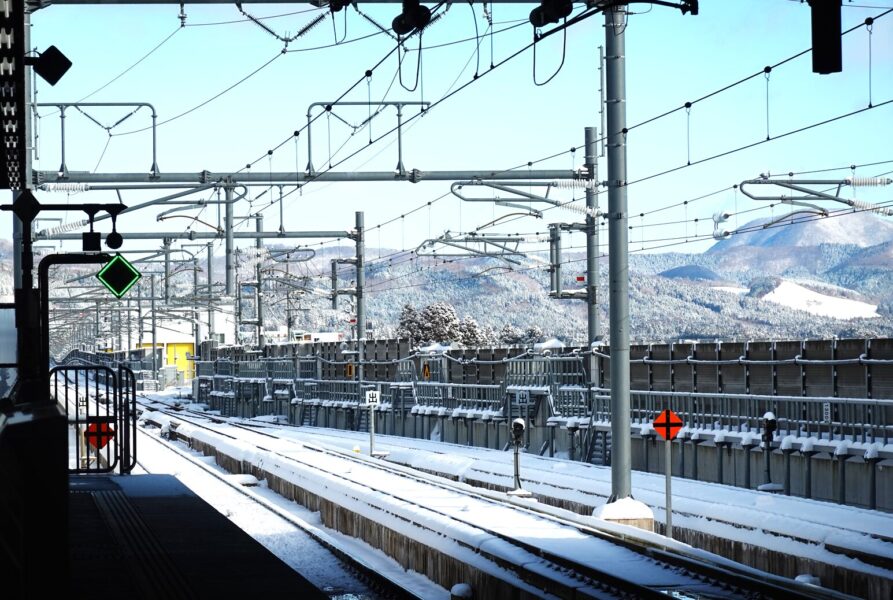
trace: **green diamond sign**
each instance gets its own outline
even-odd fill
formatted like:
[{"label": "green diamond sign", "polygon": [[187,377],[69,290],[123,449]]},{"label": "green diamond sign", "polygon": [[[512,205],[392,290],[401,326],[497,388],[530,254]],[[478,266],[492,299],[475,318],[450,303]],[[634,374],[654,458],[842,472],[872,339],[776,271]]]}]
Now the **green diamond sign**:
[{"label": "green diamond sign", "polygon": [[134,285],[138,282],[141,277],[141,273],[129,262],[122,255],[118,254],[102,267],[96,276],[103,285],[114,295],[120,299]]}]

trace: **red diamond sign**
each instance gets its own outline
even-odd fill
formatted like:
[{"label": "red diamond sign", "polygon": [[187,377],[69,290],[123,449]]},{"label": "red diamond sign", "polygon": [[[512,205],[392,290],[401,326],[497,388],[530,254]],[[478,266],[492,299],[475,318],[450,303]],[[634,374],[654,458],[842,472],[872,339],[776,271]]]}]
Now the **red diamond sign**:
[{"label": "red diamond sign", "polygon": [[91,423],[87,425],[85,435],[88,443],[95,448],[102,449],[114,438],[115,433],[113,428],[107,423]]},{"label": "red diamond sign", "polygon": [[666,440],[674,440],[683,425],[683,421],[675,413],[666,408],[652,423],[655,430]]}]

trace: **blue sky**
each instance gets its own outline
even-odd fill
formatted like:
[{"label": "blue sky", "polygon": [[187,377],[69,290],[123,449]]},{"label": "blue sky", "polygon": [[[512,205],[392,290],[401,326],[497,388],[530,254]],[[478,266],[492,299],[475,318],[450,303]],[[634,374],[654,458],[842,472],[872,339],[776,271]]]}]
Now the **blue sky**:
[{"label": "blue sky", "polygon": [[[600,125],[598,57],[604,42],[603,15],[594,16],[538,43],[535,62],[531,50],[503,62],[531,42],[530,4],[496,5],[492,7],[493,37],[481,6],[456,3],[424,34],[417,86],[418,39],[411,40],[400,72],[393,42],[351,7],[325,20],[286,46],[231,5],[186,7],[185,27],[180,27],[179,6],[49,6],[32,16],[32,46],[42,49],[56,44],[75,64],[55,88],[39,81],[37,102],[148,102],[158,111],[158,166],[162,172],[237,171],[252,163],[251,172],[292,171],[307,164],[306,131],[294,142],[292,132],[305,126],[308,105],[322,101],[437,101],[469,81],[469,85],[404,127],[403,165],[422,170],[508,169],[531,162],[543,169],[575,169],[583,163],[583,127]],[[757,217],[782,214],[733,191],[732,185],[764,173],[800,172],[893,161],[893,104],[876,106],[893,99],[893,13],[843,37],[843,73],[814,75],[809,53],[698,102],[630,131],[628,138],[630,248],[636,251],[700,251],[710,247],[711,215],[718,210],[733,212],[732,227]],[[633,4],[626,31],[628,127],[633,126],[711,94],[811,47],[809,5],[789,0],[703,0],[698,17],[660,6]],[[411,249],[446,230],[465,233],[513,210],[486,203],[468,204],[449,194],[450,182],[425,183],[309,184],[298,193],[285,187],[285,228],[291,230],[343,230],[353,227],[355,211],[364,210],[369,245]],[[107,131],[133,109],[118,107],[66,111],[66,165],[70,171],[147,172],[151,164],[151,139],[150,122],[146,108]],[[319,117],[312,126],[314,167],[325,169],[331,152],[335,171],[393,170],[397,162],[395,135],[377,139],[396,125],[395,109],[385,108],[369,128],[353,129],[337,118]],[[306,4],[242,5],[281,38],[288,38],[326,11]],[[39,156],[34,169],[55,171],[61,163],[58,113],[44,106],[37,122]],[[155,223],[155,208],[121,216],[120,230],[208,231],[204,225],[181,218]],[[540,218],[509,219],[487,233],[545,233],[548,223],[574,221],[576,213],[553,209]],[[843,3],[844,31],[893,7],[885,0]],[[279,228],[279,207],[257,186],[236,214],[264,209],[267,230]],[[704,159],[764,140],[866,108],[871,101],[877,108],[711,160]],[[359,3],[359,10],[388,28],[399,6]],[[369,116],[367,107],[337,109],[337,117],[356,127]],[[858,197],[873,202],[891,202],[893,188],[858,189]],[[115,202],[113,191],[70,195],[75,202]],[[893,172],[893,162],[856,168],[857,177]],[[121,192],[126,205],[163,195],[168,192]],[[853,173],[845,168],[809,176],[837,180]],[[216,224],[216,209],[187,213]],[[44,202],[64,202],[65,194],[39,193]],[[563,189],[549,197],[571,201],[573,192]],[[566,248],[584,244],[581,234],[566,239]],[[384,59],[367,81],[363,73]],[[606,159],[600,159],[601,179],[606,173]],[[11,231],[8,214],[0,225]],[[406,107],[404,121],[417,112]]]}]

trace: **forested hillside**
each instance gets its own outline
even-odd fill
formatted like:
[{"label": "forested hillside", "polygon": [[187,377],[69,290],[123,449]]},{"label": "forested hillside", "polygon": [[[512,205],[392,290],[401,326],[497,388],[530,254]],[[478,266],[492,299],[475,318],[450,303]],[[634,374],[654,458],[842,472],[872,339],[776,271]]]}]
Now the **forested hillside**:
[{"label": "forested hillside", "polygon": [[[633,340],[658,341],[681,339],[785,339],[843,337],[893,337],[893,221],[868,214],[854,214],[847,217],[792,225],[770,235],[754,223],[753,232],[720,241],[706,253],[630,254],[630,329]],[[538,254],[520,257],[517,265],[497,258],[432,257],[366,246],[366,314],[376,336],[389,337],[404,333],[413,321],[416,325],[415,336],[450,336],[480,343],[551,337],[573,344],[585,343],[587,328],[585,303],[580,300],[550,299],[548,264]],[[318,250],[310,261],[264,263],[269,274],[264,296],[266,328],[273,330],[290,320],[294,331],[343,331],[351,335],[351,319],[356,315],[353,295],[339,295],[337,310],[331,307],[331,260],[353,257],[353,245]],[[585,271],[585,254],[565,254],[563,285],[566,291],[584,286],[575,277]],[[601,334],[607,338],[608,290],[607,258],[601,258],[598,288],[599,317]],[[0,245],[0,293],[11,301],[11,258],[9,242]],[[175,297],[189,297],[192,291],[192,273],[182,273],[174,277]],[[338,287],[343,290],[356,286],[354,266],[340,263]],[[214,280],[223,281],[224,262],[220,256],[215,263]],[[254,278],[253,269],[240,270],[242,280]],[[244,306],[249,313],[253,310],[253,291]],[[437,331],[433,320],[447,328]]]}]

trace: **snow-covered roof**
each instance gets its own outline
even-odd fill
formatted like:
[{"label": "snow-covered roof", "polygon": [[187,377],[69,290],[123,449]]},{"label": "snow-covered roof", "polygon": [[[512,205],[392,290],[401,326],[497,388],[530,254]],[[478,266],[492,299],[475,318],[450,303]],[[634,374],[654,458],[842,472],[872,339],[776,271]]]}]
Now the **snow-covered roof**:
[{"label": "snow-covered roof", "polygon": [[540,353],[544,350],[561,349],[565,348],[565,344],[559,340],[555,338],[551,338],[543,342],[534,344],[534,352]]}]

